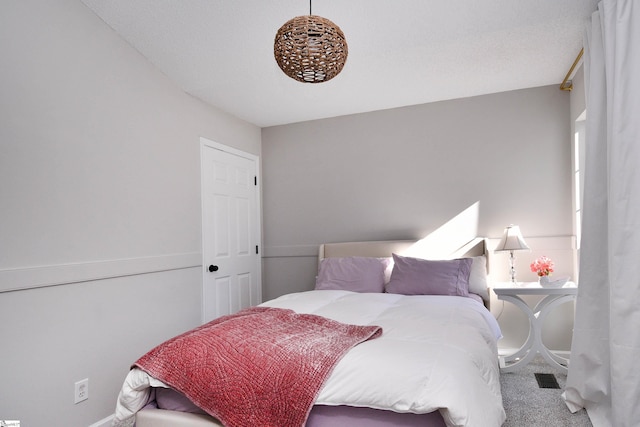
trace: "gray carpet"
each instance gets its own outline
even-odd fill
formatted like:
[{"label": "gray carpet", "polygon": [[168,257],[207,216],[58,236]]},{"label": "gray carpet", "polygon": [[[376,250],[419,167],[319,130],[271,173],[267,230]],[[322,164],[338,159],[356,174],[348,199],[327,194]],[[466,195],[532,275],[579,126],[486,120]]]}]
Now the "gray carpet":
[{"label": "gray carpet", "polygon": [[[539,426],[550,427],[591,427],[592,425],[587,414],[584,409],[574,414],[569,411],[561,397],[566,381],[566,375],[545,363],[541,356],[537,356],[530,364],[516,372],[502,373],[500,377],[503,401],[507,417],[503,427],[535,427]],[[561,389],[539,388],[535,373],[553,373]]]}]

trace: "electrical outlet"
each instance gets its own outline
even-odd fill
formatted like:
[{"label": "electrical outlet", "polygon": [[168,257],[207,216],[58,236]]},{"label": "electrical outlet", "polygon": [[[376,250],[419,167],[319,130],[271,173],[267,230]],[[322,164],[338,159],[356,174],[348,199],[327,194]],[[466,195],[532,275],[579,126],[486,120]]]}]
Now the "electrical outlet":
[{"label": "electrical outlet", "polygon": [[76,404],[83,401],[88,399],[89,395],[89,378],[84,379],[76,382],[75,385],[75,395],[74,393],[75,398],[74,403]]}]

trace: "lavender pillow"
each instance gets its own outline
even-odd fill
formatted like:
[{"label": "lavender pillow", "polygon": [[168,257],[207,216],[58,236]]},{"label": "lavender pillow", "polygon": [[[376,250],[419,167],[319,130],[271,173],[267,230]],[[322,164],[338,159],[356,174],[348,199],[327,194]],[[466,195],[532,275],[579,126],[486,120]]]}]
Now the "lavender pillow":
[{"label": "lavender pillow", "polygon": [[468,258],[449,260],[427,260],[400,256],[392,253],[394,264],[390,281],[386,287],[386,292],[391,293],[409,295],[442,295],[469,296],[469,277],[473,260]]},{"label": "lavender pillow", "polygon": [[380,293],[384,291],[385,275],[385,269],[389,261],[389,259],[368,257],[344,257],[340,258],[326,258],[321,261],[318,275],[316,279],[316,284],[315,289],[320,290],[346,290],[355,292],[370,293]]}]

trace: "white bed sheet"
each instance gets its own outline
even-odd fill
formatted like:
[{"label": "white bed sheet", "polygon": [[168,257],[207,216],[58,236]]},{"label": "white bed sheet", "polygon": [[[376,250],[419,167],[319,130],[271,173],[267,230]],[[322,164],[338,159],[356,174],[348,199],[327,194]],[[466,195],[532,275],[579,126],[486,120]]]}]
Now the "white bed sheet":
[{"label": "white bed sheet", "polygon": [[[315,404],[328,405],[347,405],[421,414],[439,410],[447,426],[490,427],[501,426],[505,419],[500,388],[497,349],[496,341],[502,336],[496,320],[482,304],[470,298],[442,296],[407,296],[395,294],[367,294],[342,291],[323,290],[289,294],[262,304],[263,306],[288,308],[300,313],[312,313],[350,324],[383,326],[383,334],[378,338],[363,343],[350,350],[338,364],[319,394]],[[149,386],[164,386],[138,369],[133,369],[128,375],[119,397],[116,409],[116,425],[130,425],[132,415],[143,407],[149,394]]]},{"label": "white bed sheet", "polygon": [[326,290],[289,294],[263,304],[271,307],[290,308],[297,312],[321,315],[341,322],[361,325],[372,324],[382,326],[383,336],[356,346],[337,365],[316,400],[316,404],[362,406],[399,412],[426,413],[439,410],[448,426],[501,426],[505,419],[500,388],[497,349],[496,342],[502,335],[495,319],[483,305],[470,298],[442,296],[409,296],[382,293],[361,294],[344,291],[330,291]]}]

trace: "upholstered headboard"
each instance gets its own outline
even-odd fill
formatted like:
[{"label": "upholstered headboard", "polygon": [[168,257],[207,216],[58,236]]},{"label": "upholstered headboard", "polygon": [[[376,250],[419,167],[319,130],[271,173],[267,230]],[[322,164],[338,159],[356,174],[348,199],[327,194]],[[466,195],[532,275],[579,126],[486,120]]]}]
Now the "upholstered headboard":
[{"label": "upholstered headboard", "polygon": [[[321,244],[319,248],[319,263],[323,258],[336,257],[358,256],[365,257],[390,257],[392,253],[402,255],[419,257],[419,241],[401,240],[399,241],[378,241],[356,242],[331,243]],[[438,254],[438,256],[429,255],[428,258],[435,259],[447,259],[465,257],[479,256],[484,255],[489,259],[490,252],[487,248],[487,240],[484,238],[476,238],[469,242],[453,252]],[[489,262],[487,262],[487,271],[489,268]]]},{"label": "upholstered headboard", "polygon": [[319,263],[323,258],[338,257],[358,256],[365,257],[390,257],[392,253],[403,254],[417,242],[413,241],[371,241],[369,242],[349,242],[324,244],[320,245],[319,252]]},{"label": "upholstered headboard", "polygon": [[[421,246],[419,241],[411,241],[407,240],[395,241],[379,241],[357,242],[329,243],[320,245],[319,251],[318,266],[323,258],[349,257],[391,257],[393,252],[399,255],[430,259],[448,259],[481,256],[486,256],[486,263],[487,273],[489,273],[490,257],[491,252],[488,249],[486,238],[477,237],[456,250],[439,253],[432,248],[427,253],[421,253]],[[489,307],[489,301],[484,297],[485,306]]]}]

